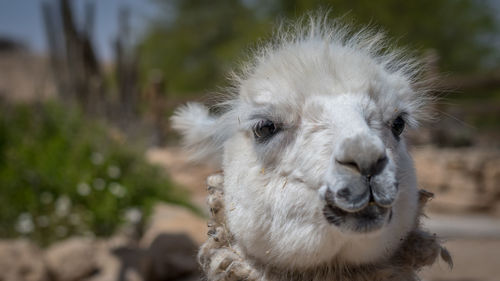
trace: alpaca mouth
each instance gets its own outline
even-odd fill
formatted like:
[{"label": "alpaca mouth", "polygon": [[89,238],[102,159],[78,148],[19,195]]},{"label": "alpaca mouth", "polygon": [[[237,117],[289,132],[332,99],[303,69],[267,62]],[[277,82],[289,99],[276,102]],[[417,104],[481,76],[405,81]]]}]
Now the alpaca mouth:
[{"label": "alpaca mouth", "polygon": [[361,210],[356,212],[347,212],[337,207],[327,203],[323,209],[323,213],[327,221],[331,224],[336,226],[342,230],[350,232],[361,233],[366,233],[375,231],[382,228],[386,223],[390,222],[392,215],[392,208],[385,208],[372,203]]},{"label": "alpaca mouth", "polygon": [[323,209],[323,214],[327,221],[341,230],[352,233],[368,233],[378,230],[391,221],[392,217],[392,206],[397,195],[398,184],[390,185],[382,185],[368,181],[367,184],[355,186],[363,191],[360,195],[353,196],[353,192],[348,188],[341,188],[340,191],[333,192],[331,187],[325,185],[325,190],[322,197],[325,201],[325,205]]}]

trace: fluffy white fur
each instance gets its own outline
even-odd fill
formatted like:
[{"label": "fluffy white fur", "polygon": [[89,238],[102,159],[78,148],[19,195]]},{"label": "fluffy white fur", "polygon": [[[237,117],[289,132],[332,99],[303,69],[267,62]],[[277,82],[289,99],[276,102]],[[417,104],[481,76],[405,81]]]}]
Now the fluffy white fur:
[{"label": "fluffy white fur", "polygon": [[[198,160],[222,158],[227,226],[245,255],[262,263],[278,267],[305,269],[328,263],[364,264],[383,260],[391,256],[415,225],[418,208],[418,194],[414,168],[403,137],[399,141],[391,132],[391,125],[396,116],[403,116],[407,124],[413,125],[424,116],[422,106],[425,101],[422,90],[417,87],[418,68],[414,62],[385,45],[382,34],[366,30],[356,32],[337,23],[328,24],[312,19],[307,27],[301,24],[279,32],[276,40],[261,48],[240,74],[235,76],[235,91],[225,103],[227,109],[221,116],[209,116],[207,109],[198,104],[190,104],[177,110],[172,120],[173,126],[184,135],[184,143]],[[327,189],[335,194],[339,191],[337,182],[348,179],[346,172],[335,160],[345,156],[347,149],[351,151],[348,156],[361,161],[372,161],[375,154],[386,155],[388,162],[378,179],[381,186],[398,189],[396,197],[391,199],[392,217],[378,230],[365,233],[360,233],[337,227],[326,220],[323,211]],[[272,120],[282,129],[266,143],[257,143],[251,130],[260,120]]]}]

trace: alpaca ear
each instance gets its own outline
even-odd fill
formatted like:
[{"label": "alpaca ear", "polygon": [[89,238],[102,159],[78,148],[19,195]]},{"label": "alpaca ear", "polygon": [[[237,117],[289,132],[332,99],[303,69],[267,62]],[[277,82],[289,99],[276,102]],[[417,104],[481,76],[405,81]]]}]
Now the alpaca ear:
[{"label": "alpaca ear", "polygon": [[176,109],[171,119],[172,128],[179,132],[182,136],[182,143],[184,147],[188,151],[191,161],[198,162],[210,162],[220,167],[222,162],[222,156],[223,144],[227,138],[227,132],[224,133],[220,119],[209,114],[208,108],[201,104],[197,103],[189,103]]}]

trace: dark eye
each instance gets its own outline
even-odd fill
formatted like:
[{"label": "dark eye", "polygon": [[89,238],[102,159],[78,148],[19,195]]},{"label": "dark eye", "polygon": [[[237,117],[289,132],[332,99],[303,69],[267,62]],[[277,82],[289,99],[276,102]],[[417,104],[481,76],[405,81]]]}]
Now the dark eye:
[{"label": "dark eye", "polygon": [[405,127],[405,123],[404,119],[400,116],[399,116],[393,121],[391,129],[395,137],[399,137],[403,131]]},{"label": "dark eye", "polygon": [[262,120],[257,123],[253,128],[253,132],[256,140],[260,142],[264,142],[265,141],[274,135],[278,130],[276,126],[272,121],[268,120]]}]

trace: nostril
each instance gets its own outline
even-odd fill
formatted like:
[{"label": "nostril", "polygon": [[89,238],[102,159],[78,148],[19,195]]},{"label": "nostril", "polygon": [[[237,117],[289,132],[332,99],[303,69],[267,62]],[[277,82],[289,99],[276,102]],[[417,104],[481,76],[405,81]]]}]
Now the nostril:
[{"label": "nostril", "polygon": [[366,175],[370,176],[374,176],[380,174],[385,167],[388,161],[388,159],[386,156],[382,156],[384,157],[379,158],[369,169],[368,173]]},{"label": "nostril", "polygon": [[363,175],[369,177],[375,176],[381,173],[385,167],[388,161],[387,156],[383,155],[385,156],[380,157],[377,161],[365,163],[361,160],[359,165],[358,162],[350,160],[340,160],[336,159],[336,162],[340,165]]},{"label": "nostril", "polygon": [[344,161],[336,160],[337,163],[341,165],[356,171],[358,172],[362,172],[361,171],[357,163],[353,161]]},{"label": "nostril", "polygon": [[351,193],[349,189],[347,188],[343,188],[338,191],[337,192],[337,196],[344,198],[349,198],[350,195],[351,197]]}]

